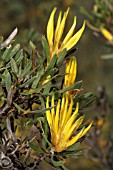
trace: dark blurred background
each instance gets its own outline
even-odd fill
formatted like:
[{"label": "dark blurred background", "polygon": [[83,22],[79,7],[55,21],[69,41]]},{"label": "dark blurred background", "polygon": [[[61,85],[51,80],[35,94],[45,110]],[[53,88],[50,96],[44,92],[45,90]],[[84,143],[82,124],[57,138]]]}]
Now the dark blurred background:
[{"label": "dark blurred background", "polygon": [[[65,11],[69,5],[70,9],[70,12],[68,16],[65,32],[66,33],[69,28],[72,24],[74,16],[77,16],[77,31],[82,25],[83,21],[87,19],[81,12],[81,7],[83,7],[90,12],[92,11],[94,0],[84,0],[86,1],[80,0],[41,0],[0,0],[0,34],[6,38],[12,32],[15,27],[17,27],[19,31],[16,40],[17,41],[22,44],[27,42],[31,38],[33,42],[37,42],[37,47],[40,40],[41,36],[46,34],[46,27],[48,19],[53,7],[57,7],[57,15],[60,10]],[[100,56],[106,53],[109,53],[111,49],[106,46],[104,39],[101,35],[99,37],[95,37],[90,29],[87,26],[82,37],[79,42],[76,46],[78,49],[76,55],[78,62],[78,71],[77,80],[83,80],[83,88],[85,93],[90,91],[96,94],[97,89],[99,85],[105,86],[107,93],[111,99],[112,102],[113,98],[112,95],[113,87],[112,83],[113,79],[113,60],[102,60]],[[98,166],[94,164],[86,158],[82,156],[82,158],[75,159],[75,158],[67,160],[66,164],[73,170],[99,170]],[[44,170],[46,165],[42,164],[40,168]],[[50,167],[45,169],[51,169]],[[40,50],[40,43],[39,48]]]}]

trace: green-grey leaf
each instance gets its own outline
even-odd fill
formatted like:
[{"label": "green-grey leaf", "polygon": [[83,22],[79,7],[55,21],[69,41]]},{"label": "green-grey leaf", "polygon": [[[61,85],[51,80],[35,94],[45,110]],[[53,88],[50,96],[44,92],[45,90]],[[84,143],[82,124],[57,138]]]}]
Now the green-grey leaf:
[{"label": "green-grey leaf", "polygon": [[40,148],[39,148],[31,143],[29,141],[28,143],[29,147],[35,151],[39,153],[44,153],[44,151]]},{"label": "green-grey leaf", "polygon": [[11,66],[12,70],[16,75],[18,72],[18,68],[16,63],[14,59],[12,57],[11,60]]},{"label": "green-grey leaf", "polygon": [[58,65],[62,62],[65,57],[67,52],[66,47],[58,57],[57,60],[57,65]]},{"label": "green-grey leaf", "polygon": [[27,81],[19,86],[19,88],[21,88],[29,85],[34,81],[36,77],[33,77]]},{"label": "green-grey leaf", "polygon": [[80,146],[80,142],[76,143],[67,148],[66,151],[73,151],[79,147]]},{"label": "green-grey leaf", "polygon": [[5,72],[5,82],[6,88],[8,91],[11,87],[12,81],[11,80],[11,76],[9,72],[8,71],[7,69]]},{"label": "green-grey leaf", "polygon": [[12,50],[10,54],[10,57],[12,57],[18,52],[20,48],[20,44],[17,44]]},{"label": "green-grey leaf", "polygon": [[4,60],[6,62],[9,60],[11,51],[12,49],[10,46],[8,49],[7,47],[2,56],[2,60]]},{"label": "green-grey leaf", "polygon": [[45,55],[45,57],[47,58],[47,62],[49,65],[50,61],[50,52],[48,43],[44,35],[42,38],[42,43]]},{"label": "green-grey leaf", "polygon": [[47,69],[44,74],[44,76],[45,76],[49,75],[49,71],[54,68],[54,67],[56,63],[57,58],[56,54],[55,54],[52,59],[50,63],[47,68]]},{"label": "green-grey leaf", "polygon": [[22,72],[20,76],[22,77],[26,77],[24,76],[29,75],[29,73],[32,67],[32,65],[31,60],[26,66],[24,70]]},{"label": "green-grey leaf", "polygon": [[82,81],[77,81],[79,82],[76,82],[72,85],[64,89],[58,91],[58,93],[63,93],[70,90],[75,89],[80,89],[81,85],[82,85]]}]

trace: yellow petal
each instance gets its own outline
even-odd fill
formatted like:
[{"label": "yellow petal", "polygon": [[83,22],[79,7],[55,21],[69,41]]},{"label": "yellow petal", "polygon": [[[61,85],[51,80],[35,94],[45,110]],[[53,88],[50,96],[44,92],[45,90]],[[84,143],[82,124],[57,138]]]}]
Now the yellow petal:
[{"label": "yellow petal", "polygon": [[60,27],[61,21],[62,12],[60,12],[59,15],[56,27],[55,32],[55,40],[57,40],[58,31]]},{"label": "yellow petal", "polygon": [[67,112],[68,104],[68,97],[69,96],[65,95],[66,99],[64,106],[63,114],[62,119],[60,125],[61,123],[61,127],[65,126],[64,125],[65,120]]},{"label": "yellow petal", "polygon": [[[81,124],[84,118],[84,116],[81,116],[75,123],[68,128],[69,129],[64,130],[62,134],[64,134],[65,138],[64,136],[63,142],[64,142],[68,141],[75,131],[75,128],[77,130]],[[66,136],[66,134],[67,134],[67,135]]]},{"label": "yellow petal", "polygon": [[87,128],[85,128],[81,136],[81,137],[84,136],[91,127],[93,123],[92,121]]},{"label": "yellow petal", "polygon": [[66,69],[65,74],[66,72],[64,83],[64,88],[68,87],[69,85],[69,74],[71,66],[71,61],[70,59],[68,63],[66,63]]},{"label": "yellow petal", "polygon": [[65,121],[65,125],[66,124],[70,117],[72,112],[73,104],[73,100],[72,96],[70,96],[71,100],[68,110]]},{"label": "yellow petal", "polygon": [[58,134],[58,130],[59,120],[60,106],[60,100],[58,100],[58,103],[56,109],[55,122],[55,130],[56,136]]},{"label": "yellow petal", "polygon": [[58,35],[57,33],[56,39],[57,41],[55,43],[55,48],[56,50],[58,46],[63,33],[65,25],[66,19],[69,11],[69,7],[66,12],[65,12],[62,20],[60,26],[58,30]]},{"label": "yellow petal", "polygon": [[68,50],[70,49],[77,43],[81,36],[85,28],[85,23],[84,21],[82,28],[69,40],[64,47],[65,48]]},{"label": "yellow petal", "polygon": [[72,74],[71,78],[72,84],[75,82],[77,71],[77,65],[76,58],[74,57],[71,59],[74,61],[72,61],[74,64],[72,70]]},{"label": "yellow petal", "polygon": [[64,40],[63,41],[62,45],[65,45],[72,36],[74,32],[74,30],[76,26],[76,17],[74,17],[74,21],[72,26],[66,36]]},{"label": "yellow petal", "polygon": [[47,37],[50,47],[53,41],[54,27],[54,16],[57,8],[55,7],[52,12],[49,19],[47,26]]},{"label": "yellow petal", "polygon": [[[51,110],[47,110],[46,112],[46,116],[49,126],[51,126],[52,122],[52,117],[50,111]],[[50,107],[49,106],[49,95],[47,98],[46,104],[46,108]]]},{"label": "yellow petal", "polygon": [[105,38],[109,41],[112,41],[113,40],[113,36],[107,29],[103,28],[102,27],[101,32]]},{"label": "yellow petal", "polygon": [[74,121],[78,115],[78,106],[79,108],[78,104],[79,103],[77,103],[75,112],[74,112],[70,118],[67,122],[64,128],[64,132],[67,133],[68,133],[68,132]]},{"label": "yellow petal", "polygon": [[69,75],[69,81],[68,79],[69,83],[69,86],[73,84],[74,82],[73,81],[74,79],[73,78],[74,74],[73,74],[75,67],[74,69],[75,64],[72,58],[71,61],[72,61],[70,70]]},{"label": "yellow petal", "polygon": [[[52,119],[54,119],[55,111],[55,110],[53,107],[51,110],[51,115],[52,113],[51,117],[52,115]],[[55,106],[54,101],[54,94],[52,95],[51,106]]]},{"label": "yellow petal", "polygon": [[84,126],[83,129],[75,136],[68,142],[66,146],[68,147],[72,145],[80,138],[81,138],[81,134],[82,134],[84,130]]}]

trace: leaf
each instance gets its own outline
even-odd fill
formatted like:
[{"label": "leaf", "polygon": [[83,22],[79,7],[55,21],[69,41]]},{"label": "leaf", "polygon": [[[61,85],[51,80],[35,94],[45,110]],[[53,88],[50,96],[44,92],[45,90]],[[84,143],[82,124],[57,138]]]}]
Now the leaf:
[{"label": "leaf", "polygon": [[70,86],[64,89],[58,91],[58,93],[63,93],[70,90],[75,89],[80,89],[82,82],[83,81],[79,81]]},{"label": "leaf", "polygon": [[31,40],[29,44],[32,49],[33,50],[34,50],[36,46],[34,45],[32,41]]},{"label": "leaf", "polygon": [[[46,115],[44,115],[44,120],[43,127],[45,135],[48,136],[49,132],[49,128],[48,123],[46,117]],[[45,139],[43,137],[42,141],[42,145],[45,150],[47,146],[47,143]]]},{"label": "leaf", "polygon": [[5,72],[5,83],[7,91],[11,88],[12,81],[11,80],[11,76],[9,72],[8,71],[7,69]]},{"label": "leaf", "polygon": [[66,151],[61,153],[62,156],[66,157],[75,156],[79,156],[83,154],[85,149],[78,149],[80,150],[72,151]]},{"label": "leaf", "polygon": [[48,141],[47,137],[43,132],[42,134],[43,138],[47,143],[51,148],[52,146],[52,144]]},{"label": "leaf", "polygon": [[102,55],[101,58],[104,59],[113,59],[113,54],[104,54],[106,55]]},{"label": "leaf", "polygon": [[39,82],[43,73],[42,68],[41,70],[42,67],[40,65],[37,71],[36,79],[34,81],[32,85],[32,88],[37,88]]},{"label": "leaf", "polygon": [[60,167],[64,170],[69,170],[66,166],[65,168],[63,161],[56,161],[52,160],[53,165],[56,167]]},{"label": "leaf", "polygon": [[19,84],[19,88],[26,87],[24,86],[29,86],[35,79],[37,77],[33,77],[24,83],[20,85]]},{"label": "leaf", "polygon": [[39,148],[31,143],[29,141],[28,143],[29,147],[33,150],[39,153],[44,153],[44,151],[40,148]]},{"label": "leaf", "polygon": [[52,110],[50,109],[57,107],[55,106],[50,106],[52,107],[44,108],[39,110],[29,111],[29,113],[44,113],[48,110]]},{"label": "leaf", "polygon": [[20,113],[20,111],[24,112],[25,110],[20,107],[19,105],[14,102],[13,101],[14,106],[19,110]]},{"label": "leaf", "polygon": [[51,63],[50,62],[50,52],[48,43],[44,35],[42,38],[42,43],[45,55],[45,56],[47,59],[47,64]]},{"label": "leaf", "polygon": [[66,47],[58,57],[57,59],[57,63],[55,64],[59,65],[61,62],[62,64],[62,62],[65,57],[67,53]]},{"label": "leaf", "polygon": [[18,52],[20,48],[20,44],[17,44],[12,50],[10,54],[10,57],[12,57]]},{"label": "leaf", "polygon": [[16,75],[18,72],[18,68],[16,63],[14,59],[12,57],[11,60],[11,66],[12,70]]},{"label": "leaf", "polygon": [[49,81],[45,87],[44,92],[43,90],[43,95],[47,95],[49,92],[52,86],[52,83],[50,82]]},{"label": "leaf", "polygon": [[77,143],[76,143],[67,148],[65,151],[73,151],[80,146],[80,142],[79,142]]},{"label": "leaf", "polygon": [[17,53],[14,58],[17,64],[18,63],[19,63],[23,57],[23,49],[20,49]]},{"label": "leaf", "polygon": [[10,57],[10,55],[12,48],[10,47],[11,48],[6,48],[6,49],[3,54],[2,57],[2,61],[3,59],[6,63],[9,59]]},{"label": "leaf", "polygon": [[44,74],[45,78],[48,74],[49,76],[50,69],[51,71],[54,67],[56,63],[57,59],[57,58],[56,54],[55,54],[52,59],[46,70]]},{"label": "leaf", "polygon": [[22,72],[20,76],[22,77],[26,77],[24,76],[29,75],[29,73],[32,67],[32,64],[30,60],[29,62],[25,68]]}]

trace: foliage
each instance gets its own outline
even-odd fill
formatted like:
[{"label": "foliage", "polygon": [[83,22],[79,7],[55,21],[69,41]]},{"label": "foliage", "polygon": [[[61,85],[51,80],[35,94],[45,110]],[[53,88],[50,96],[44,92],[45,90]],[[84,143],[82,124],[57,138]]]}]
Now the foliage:
[{"label": "foliage", "polygon": [[[37,45],[31,41],[27,45],[22,48],[21,44],[18,44],[13,40],[17,33],[17,29],[15,29],[9,37],[4,41],[2,36],[1,39],[0,64],[0,129],[0,149],[1,153],[0,157],[1,161],[0,168],[15,169],[38,169],[39,164],[42,160],[48,163],[54,167],[58,167],[62,169],[67,169],[64,164],[64,160],[68,157],[77,155],[82,151],[78,148],[81,142],[86,137],[80,138],[84,136],[91,126],[91,124],[88,126],[89,123],[77,124],[77,127],[75,136],[79,134],[80,128],[82,134],[74,144],[68,147],[64,150],[60,152],[56,152],[54,149],[54,146],[51,140],[51,128],[49,128],[47,118],[47,113],[51,111],[56,107],[56,102],[61,99],[65,92],[68,96],[69,101],[71,97],[68,93],[69,91],[74,92],[73,99],[73,109],[77,108],[76,107],[76,103],[81,102],[80,109],[82,106],[82,101],[84,101],[84,107],[86,107],[88,103],[92,102],[93,95],[89,93],[91,95],[85,94],[77,94],[81,91],[82,81],[74,82],[76,76],[74,76],[73,83],[68,86],[63,87],[63,82],[66,74],[74,75],[72,71],[64,73],[60,73],[60,68],[71,60],[70,52],[71,51],[67,52],[66,48],[62,49],[61,53],[59,55],[54,54],[50,59],[50,50],[48,42],[45,36],[42,36],[41,40],[42,46],[42,50],[39,54],[38,50]],[[46,105],[47,96],[51,96],[55,93],[55,104],[48,107]],[[61,82],[58,82],[58,78],[62,78]],[[73,134],[69,137],[73,139]],[[81,115],[78,115],[78,119],[81,116]],[[76,70],[76,63],[75,68]]]}]

